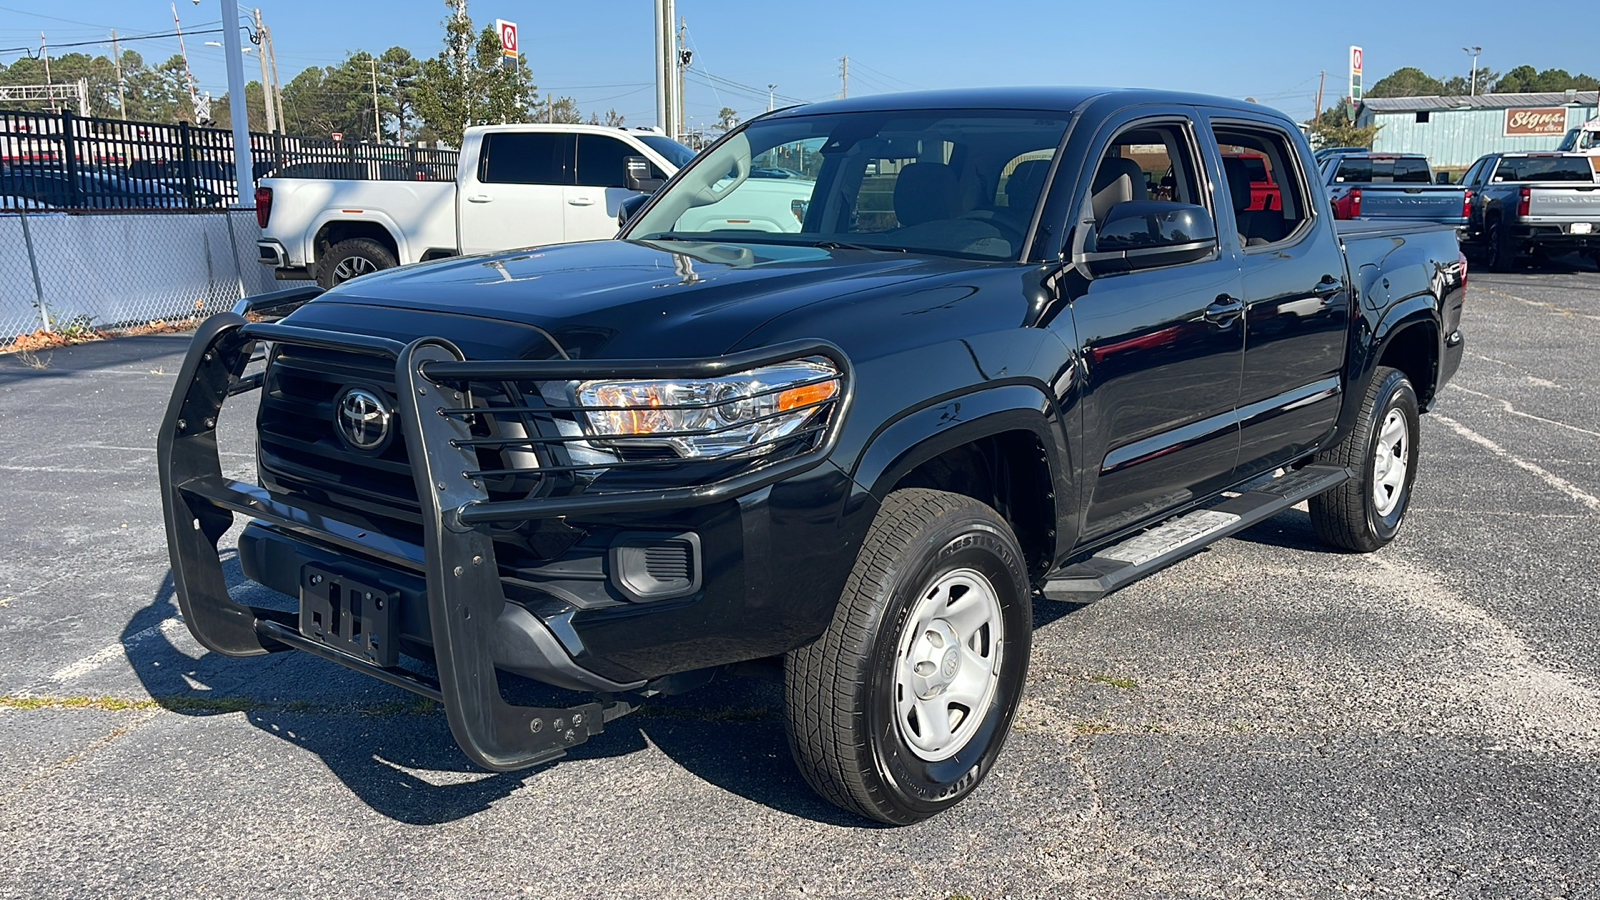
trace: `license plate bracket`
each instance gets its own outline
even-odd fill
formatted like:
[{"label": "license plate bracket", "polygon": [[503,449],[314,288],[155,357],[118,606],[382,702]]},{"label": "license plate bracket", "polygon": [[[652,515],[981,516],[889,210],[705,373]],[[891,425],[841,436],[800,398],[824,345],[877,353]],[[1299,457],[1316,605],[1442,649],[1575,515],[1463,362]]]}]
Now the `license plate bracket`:
[{"label": "license plate bracket", "polygon": [[313,564],[302,566],[300,582],[300,616],[299,629],[302,635],[343,653],[361,658],[381,666],[392,667],[398,664],[398,649],[395,642],[398,618],[397,597],[392,591]]},{"label": "license plate bracket", "polygon": [[1591,233],[1593,229],[1592,223],[1582,222],[1584,223],[1572,223],[1569,228],[1570,234],[1581,234],[1586,235]]}]

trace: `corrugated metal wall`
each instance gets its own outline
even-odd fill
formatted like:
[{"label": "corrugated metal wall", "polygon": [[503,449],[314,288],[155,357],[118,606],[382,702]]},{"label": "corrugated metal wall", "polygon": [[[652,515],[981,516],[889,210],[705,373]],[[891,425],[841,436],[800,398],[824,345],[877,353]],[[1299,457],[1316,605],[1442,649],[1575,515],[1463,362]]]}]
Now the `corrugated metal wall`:
[{"label": "corrugated metal wall", "polygon": [[[1416,122],[1416,112],[1379,112],[1365,110],[1360,118],[1363,125],[1370,122],[1384,126],[1376,136],[1373,149],[1378,152],[1405,153],[1422,153],[1436,167],[1466,167],[1486,153],[1497,152],[1555,150],[1561,136],[1504,137],[1505,109],[1474,109],[1469,110],[1432,110],[1426,123]],[[1568,128],[1575,127],[1591,116],[1593,107],[1568,107]]]}]

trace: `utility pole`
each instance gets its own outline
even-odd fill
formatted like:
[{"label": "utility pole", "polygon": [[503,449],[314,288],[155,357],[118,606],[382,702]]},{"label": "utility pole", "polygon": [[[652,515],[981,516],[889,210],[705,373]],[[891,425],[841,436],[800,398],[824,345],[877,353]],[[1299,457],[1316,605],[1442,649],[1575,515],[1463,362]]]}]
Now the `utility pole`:
[{"label": "utility pole", "polygon": [[369,57],[371,72],[373,96],[374,136],[374,143],[381,143],[382,139],[376,71],[376,57]]},{"label": "utility pole", "polygon": [[1319,85],[1316,97],[1316,112],[1312,122],[1319,120],[1322,109],[1326,71],[1322,70],[1319,76]]},{"label": "utility pole", "polygon": [[115,28],[111,30],[112,57],[117,81],[117,87],[119,118],[125,121],[127,119],[125,106],[123,76]]},{"label": "utility pole", "polygon": [[267,48],[265,37],[265,29],[260,8],[253,9],[255,25],[255,31],[252,35],[252,41],[257,47],[266,120],[266,128],[269,133],[275,133],[278,129],[276,125],[275,108],[272,84],[268,76]]},{"label": "utility pole", "polygon": [[684,128],[684,78],[683,71],[689,64],[693,54],[684,47],[685,40],[686,20],[680,16],[676,39],[677,51],[676,55],[675,80],[675,98],[676,107],[675,120],[681,132]]},{"label": "utility pole", "polygon": [[769,89],[769,98],[768,113],[774,110],[774,92],[777,85],[769,83],[768,87]]},{"label": "utility pole", "polygon": [[840,70],[841,76],[841,88],[840,99],[848,98],[848,56],[846,55],[841,57],[841,66]]},{"label": "utility pole", "polygon": [[265,53],[269,62],[271,85],[271,91],[275,100],[277,132],[282,133],[287,130],[284,117],[285,110],[275,62],[275,55],[271,37],[270,28],[263,23],[262,27],[265,43]]}]

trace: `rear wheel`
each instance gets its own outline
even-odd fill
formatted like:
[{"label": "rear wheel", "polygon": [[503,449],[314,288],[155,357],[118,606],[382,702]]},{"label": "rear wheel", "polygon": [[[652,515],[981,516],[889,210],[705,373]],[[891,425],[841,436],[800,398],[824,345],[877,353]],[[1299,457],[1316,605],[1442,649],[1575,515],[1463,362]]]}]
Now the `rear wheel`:
[{"label": "rear wheel", "polygon": [[1319,537],[1333,546],[1354,552],[1371,552],[1389,543],[1396,535],[1406,512],[1418,462],[1419,406],[1413,385],[1402,371],[1381,366],[1374,371],[1362,413],[1353,431],[1337,446],[1318,455],[1317,463],[1349,467],[1356,476],[1342,486],[1312,499],[1309,504],[1312,523]]},{"label": "rear wheel", "polygon": [[393,253],[385,246],[370,238],[354,238],[339,242],[328,248],[318,261],[315,279],[325,290],[359,276],[398,266],[398,261]]},{"label": "rear wheel", "polygon": [[1001,750],[1022,692],[1031,641],[1031,602],[1024,558],[1013,531],[990,507],[962,495],[913,488],[891,493],[875,518],[828,631],[814,643],[789,653],[784,667],[789,741],[800,772],[819,794],[839,806],[889,824],[911,824],[955,805],[982,781]]},{"label": "rear wheel", "polygon": [[1494,272],[1508,272],[1513,268],[1516,252],[1515,247],[1510,238],[1510,231],[1498,218],[1489,223],[1486,236],[1487,267]]}]

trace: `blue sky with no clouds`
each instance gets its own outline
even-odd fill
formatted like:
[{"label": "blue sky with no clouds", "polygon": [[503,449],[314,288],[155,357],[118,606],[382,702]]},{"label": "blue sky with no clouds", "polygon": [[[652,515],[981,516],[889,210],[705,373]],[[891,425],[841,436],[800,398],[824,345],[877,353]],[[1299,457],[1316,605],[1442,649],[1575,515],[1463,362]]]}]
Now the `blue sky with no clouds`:
[{"label": "blue sky with no clouds", "polygon": [[[723,81],[719,86],[691,74],[685,91],[691,121],[710,121],[722,105],[748,116],[765,109],[768,83],[782,96],[803,100],[829,99],[840,90],[839,57],[849,54],[851,94],[926,88],[1015,84],[1083,84],[1174,88],[1237,97],[1251,96],[1302,119],[1310,115],[1320,70],[1328,70],[1328,102],[1345,91],[1347,46],[1364,46],[1368,85],[1398,66],[1415,65],[1438,77],[1466,73],[1471,63],[1462,46],[1483,45],[1482,65],[1502,71],[1522,63],[1600,74],[1587,28],[1507,27],[1504,14],[1518,4],[1464,0],[1450,4],[1391,2],[1212,4],[1150,0],[1144,3],[994,2],[984,4],[925,0],[884,4],[825,0],[677,0],[697,68]],[[469,13],[479,26],[501,17],[519,22],[522,46],[541,91],[573,96],[585,112],[615,107],[632,125],[654,123],[652,12],[651,0],[469,0]],[[283,83],[307,66],[335,63],[351,50],[379,51],[398,44],[423,57],[439,52],[447,6],[439,0],[257,0],[272,29]],[[31,0],[0,0],[0,48],[36,46],[41,28],[51,45],[103,39],[113,26],[121,36],[172,32],[170,0],[70,0],[45,5]],[[227,85],[222,51],[214,33],[187,40],[192,67],[203,86],[219,96]],[[180,0],[177,8],[185,30],[215,28],[222,16],[219,0]],[[176,40],[168,38],[127,44],[157,62],[177,51]],[[246,56],[246,78],[257,77],[253,57]],[[0,62],[17,58],[14,52],[0,52]]]}]

